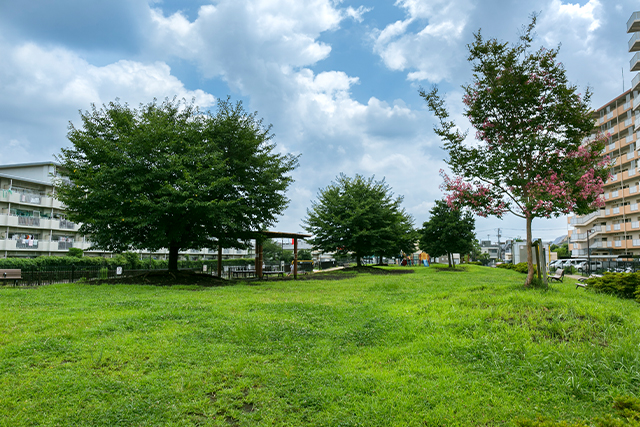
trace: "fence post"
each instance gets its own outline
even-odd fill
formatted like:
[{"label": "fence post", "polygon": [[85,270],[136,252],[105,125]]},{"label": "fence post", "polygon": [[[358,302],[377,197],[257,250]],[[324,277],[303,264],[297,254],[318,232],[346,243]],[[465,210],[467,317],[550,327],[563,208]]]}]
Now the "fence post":
[{"label": "fence post", "polygon": [[74,283],[75,281],[75,264],[72,264],[71,269],[71,283]]}]

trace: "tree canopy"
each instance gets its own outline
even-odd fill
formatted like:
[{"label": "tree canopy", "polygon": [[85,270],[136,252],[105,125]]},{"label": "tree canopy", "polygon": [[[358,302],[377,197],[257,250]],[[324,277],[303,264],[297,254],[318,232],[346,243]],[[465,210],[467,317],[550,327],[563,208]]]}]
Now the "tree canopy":
[{"label": "tree canopy", "polygon": [[534,218],[558,216],[572,212],[585,214],[604,205],[600,195],[608,175],[608,159],[600,159],[606,137],[597,134],[589,102],[590,90],[581,95],[576,87],[568,82],[565,69],[558,59],[559,48],[531,50],[536,19],[535,15],[517,44],[513,45],[493,39],[485,40],[479,30],[469,48],[469,57],[473,70],[472,82],[464,87],[463,101],[466,115],[476,131],[476,142],[467,142],[467,134],[458,131],[435,87],[429,93],[421,88],[420,92],[439,121],[434,130],[443,140],[449,155],[447,162],[455,176],[451,178],[442,172],[449,206],[467,206],[480,216],[494,215],[500,217],[509,212],[526,220],[527,252],[529,270],[526,285],[533,279],[531,222]]},{"label": "tree canopy", "polygon": [[401,251],[414,252],[417,236],[413,228],[413,218],[401,208],[402,196],[394,198],[390,188],[384,180],[378,181],[358,175],[353,178],[340,174],[335,181],[327,187],[319,191],[318,200],[313,202],[311,209],[307,209],[307,216],[304,220],[304,228],[314,236],[308,241],[317,249],[340,254],[354,253],[359,267],[364,256],[397,256]]},{"label": "tree canopy", "polygon": [[430,211],[430,219],[423,223],[423,227],[420,231],[420,235],[419,248],[427,253],[431,256],[436,257],[447,254],[449,262],[449,268],[453,266],[453,259],[452,254],[458,253],[462,256],[473,252],[476,240],[474,231],[475,229],[475,220],[470,212],[452,208],[443,200],[438,200]]},{"label": "tree canopy", "polygon": [[219,101],[216,113],[202,112],[192,104],[174,99],[159,103],[155,100],[136,109],[116,101],[81,113],[82,126],[76,127],[70,123],[68,137],[73,146],[64,149],[57,158],[69,180],[59,180],[58,198],[66,205],[69,218],[82,224],[80,231],[89,236],[93,247],[116,252],[132,249],[169,249],[169,269],[177,269],[178,250],[208,248],[220,245],[224,247],[240,247],[264,228],[273,224],[289,203],[284,193],[293,179],[287,174],[297,166],[297,157],[274,153],[275,145],[269,126],[265,126],[255,113],[247,113],[241,103],[231,103],[228,99]]}]

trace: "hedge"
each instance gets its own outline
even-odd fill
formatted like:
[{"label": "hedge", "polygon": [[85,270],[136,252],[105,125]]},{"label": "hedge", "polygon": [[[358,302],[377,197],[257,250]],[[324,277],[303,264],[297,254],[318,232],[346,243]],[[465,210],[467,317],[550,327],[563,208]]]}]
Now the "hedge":
[{"label": "hedge", "polygon": [[[83,268],[103,268],[114,269],[119,266],[121,266],[126,269],[163,269],[168,267],[168,260],[157,260],[146,258],[140,259],[139,254],[131,252],[115,255],[111,258],[95,257],[54,256],[45,256],[34,258],[0,258],[0,268],[7,269],[44,270],[50,268],[54,268],[58,269],[66,267]],[[213,260],[203,260],[181,261],[178,264],[179,268],[191,268],[202,269],[203,264],[207,264],[209,269],[217,267],[217,259]],[[255,258],[244,258],[240,259],[222,259],[223,266],[233,266],[254,265]]]},{"label": "hedge", "polygon": [[587,289],[599,293],[604,293],[614,295],[623,298],[631,299],[635,298],[636,302],[640,302],[640,273],[617,273],[605,272],[603,277],[591,278],[586,281],[587,285]]}]

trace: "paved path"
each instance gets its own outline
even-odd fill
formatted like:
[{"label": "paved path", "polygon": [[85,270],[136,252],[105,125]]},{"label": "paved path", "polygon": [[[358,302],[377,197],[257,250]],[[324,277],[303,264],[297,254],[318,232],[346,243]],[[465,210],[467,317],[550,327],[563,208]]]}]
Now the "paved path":
[{"label": "paved path", "polygon": [[321,270],[314,270],[313,273],[319,273],[323,272],[334,271],[344,269],[344,267],[342,266],[337,266],[339,267],[335,267]]}]

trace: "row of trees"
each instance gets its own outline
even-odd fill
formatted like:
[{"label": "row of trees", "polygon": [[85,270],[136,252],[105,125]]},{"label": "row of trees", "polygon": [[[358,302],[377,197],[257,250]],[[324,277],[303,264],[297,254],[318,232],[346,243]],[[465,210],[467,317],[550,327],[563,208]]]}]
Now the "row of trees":
[{"label": "row of trees", "polygon": [[395,197],[384,180],[378,181],[357,174],[353,179],[342,174],[333,183],[319,192],[317,201],[313,202],[304,221],[306,230],[315,236],[310,241],[314,247],[330,252],[341,254],[352,253],[360,266],[364,256],[387,257],[396,257],[402,252],[411,254],[416,251],[416,246],[433,256],[448,255],[451,267],[453,253],[469,254],[473,252],[475,220],[471,215],[449,207],[444,201],[437,201],[431,212],[431,219],[424,223],[422,230],[414,230],[414,219],[401,206],[402,196]]},{"label": "row of trees", "polygon": [[[292,181],[289,173],[298,165],[296,156],[276,154],[269,126],[245,111],[240,103],[233,104],[227,100],[219,101],[216,114],[200,112],[196,106],[174,99],[133,108],[116,102],[81,113],[82,127],[70,125],[68,137],[73,147],[63,149],[57,158],[66,178],[58,178],[58,196],[67,207],[68,218],[82,224],[80,232],[90,236],[94,248],[116,252],[138,249],[156,250],[169,247],[169,270],[178,269],[178,251],[206,247],[246,247],[250,239],[263,239],[259,232],[273,224],[289,203],[284,193]],[[435,256],[461,250],[451,242],[435,245],[447,233],[440,228],[425,228],[427,239],[414,229],[412,217],[401,207],[402,196],[395,197],[386,182],[356,175],[353,179],[341,174],[334,183],[322,189],[304,221],[305,228],[314,235],[311,242],[315,248],[344,255],[353,253],[359,266],[364,256],[394,257],[402,252],[413,253],[419,238],[423,248]],[[266,260],[291,262],[293,255],[267,239],[263,244]],[[447,208],[440,202],[434,214],[439,217]],[[447,221],[458,214],[448,208]],[[311,257],[303,252],[298,259]],[[457,225],[451,225],[451,230],[460,229]]]},{"label": "row of trees", "polygon": [[[583,97],[567,80],[565,69],[558,60],[559,49],[531,49],[536,19],[535,15],[516,45],[483,38],[479,31],[469,49],[469,59],[473,67],[473,82],[464,87],[465,114],[476,131],[476,141],[472,141],[452,121],[437,88],[419,91],[438,120],[435,130],[449,154],[448,164],[456,176],[450,177],[442,172],[447,202],[437,202],[431,212],[432,217],[419,232],[413,229],[413,218],[401,207],[402,197],[395,197],[386,183],[373,178],[338,176],[335,182],[321,190],[303,222],[305,229],[313,234],[313,247],[340,254],[353,253],[359,265],[364,256],[391,257],[403,252],[413,253],[419,239],[421,248],[434,256],[455,252],[471,253],[474,222],[471,212],[481,216],[511,214],[525,218],[529,270],[527,285],[533,278],[531,225],[534,218],[557,216],[571,212],[583,215],[603,205],[601,194],[610,169],[609,160],[600,158],[606,136],[589,137],[594,131],[588,89]],[[81,114],[82,127],[70,126],[68,137],[73,145],[57,157],[70,181],[60,180],[58,196],[67,206],[69,219],[82,223],[81,232],[90,236],[96,248],[118,252],[139,248],[153,249],[169,248],[169,269],[177,268],[178,251],[213,246],[242,247],[251,239],[261,239],[260,231],[273,224],[289,203],[284,193],[292,181],[289,173],[298,165],[296,156],[276,154],[269,127],[240,105],[221,100],[215,114],[200,112],[195,105],[175,100],[141,106],[138,110],[116,102]]]},{"label": "row of trees", "polygon": [[90,236],[94,248],[116,252],[138,249],[157,250],[161,248],[169,248],[169,270],[177,270],[179,251],[217,246],[243,248],[253,239],[261,238],[260,232],[271,225],[289,204],[284,192],[293,181],[289,174],[297,165],[297,156],[276,154],[269,127],[253,114],[246,112],[240,103],[232,104],[228,99],[218,102],[216,113],[202,112],[194,105],[175,99],[133,108],[116,102],[81,113],[82,127],[70,125],[68,137],[73,147],[63,149],[57,159],[69,180],[59,178],[57,196],[66,206],[69,219],[82,223],[80,232]]}]

